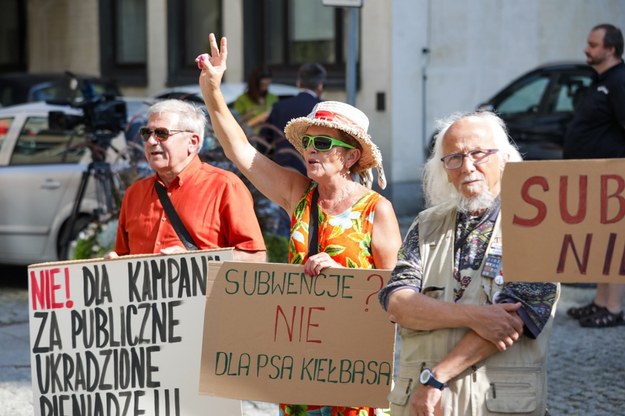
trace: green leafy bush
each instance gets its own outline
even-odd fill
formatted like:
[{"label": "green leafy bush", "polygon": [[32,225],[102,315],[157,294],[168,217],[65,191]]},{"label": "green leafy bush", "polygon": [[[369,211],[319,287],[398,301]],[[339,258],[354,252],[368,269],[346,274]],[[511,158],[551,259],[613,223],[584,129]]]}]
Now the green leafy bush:
[{"label": "green leafy bush", "polygon": [[114,250],[117,226],[118,222],[117,218],[110,218],[103,221],[92,221],[84,230],[80,232],[76,240],[71,243],[70,254],[70,258],[75,260],[80,259],[86,259],[103,257],[107,253]]},{"label": "green leafy bush", "polygon": [[264,239],[267,249],[267,261],[275,263],[288,263],[288,241],[287,237],[270,234],[264,234]]}]

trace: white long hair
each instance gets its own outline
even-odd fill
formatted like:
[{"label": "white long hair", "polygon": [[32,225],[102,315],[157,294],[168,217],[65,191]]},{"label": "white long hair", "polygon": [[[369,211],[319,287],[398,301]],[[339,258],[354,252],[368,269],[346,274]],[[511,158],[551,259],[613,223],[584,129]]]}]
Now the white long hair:
[{"label": "white long hair", "polygon": [[457,204],[461,195],[453,185],[449,183],[446,170],[441,159],[444,155],[442,149],[442,141],[449,128],[456,122],[462,119],[475,117],[486,121],[491,128],[495,144],[499,151],[496,155],[499,159],[502,171],[507,162],[515,162],[523,160],[516,146],[509,137],[504,121],[494,113],[486,111],[477,111],[466,113],[455,113],[446,118],[437,121],[437,131],[431,156],[425,164],[423,176],[424,190],[427,207],[443,204]]}]

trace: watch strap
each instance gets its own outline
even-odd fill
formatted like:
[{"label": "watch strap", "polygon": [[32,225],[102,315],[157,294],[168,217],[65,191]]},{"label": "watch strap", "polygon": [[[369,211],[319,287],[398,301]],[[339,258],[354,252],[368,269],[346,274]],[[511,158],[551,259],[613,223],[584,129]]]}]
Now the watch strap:
[{"label": "watch strap", "polygon": [[427,371],[429,372],[429,376],[426,382],[422,384],[431,386],[436,388],[440,390],[443,390],[446,386],[446,384],[441,382],[435,378],[435,377],[433,373],[430,368],[426,368],[422,371]]}]

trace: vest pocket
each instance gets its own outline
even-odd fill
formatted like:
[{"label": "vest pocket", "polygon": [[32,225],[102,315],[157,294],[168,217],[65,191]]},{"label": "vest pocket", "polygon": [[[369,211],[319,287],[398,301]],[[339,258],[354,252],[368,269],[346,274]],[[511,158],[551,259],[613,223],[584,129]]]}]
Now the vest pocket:
[{"label": "vest pocket", "polygon": [[435,286],[427,286],[422,289],[422,294],[434,299],[440,300],[444,300],[445,292],[445,287]]},{"label": "vest pocket", "polygon": [[542,398],[544,391],[539,375],[540,369],[536,367],[532,367],[526,368],[518,367],[516,368],[506,368],[488,369],[484,382],[488,382],[490,385],[486,392],[485,404],[489,412],[500,414],[534,414],[538,408],[538,404],[543,402]]},{"label": "vest pocket", "polygon": [[387,397],[390,403],[399,406],[406,406],[410,397],[413,384],[414,380],[413,378],[406,378],[398,377],[394,385],[392,390]]}]

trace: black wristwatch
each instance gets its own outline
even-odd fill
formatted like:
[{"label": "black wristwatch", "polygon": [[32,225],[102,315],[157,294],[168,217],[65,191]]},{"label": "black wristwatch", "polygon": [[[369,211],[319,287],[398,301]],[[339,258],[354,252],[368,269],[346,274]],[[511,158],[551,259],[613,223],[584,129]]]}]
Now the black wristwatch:
[{"label": "black wristwatch", "polygon": [[443,390],[446,386],[445,384],[437,380],[432,372],[429,368],[424,368],[420,375],[419,379],[420,383],[424,385],[428,385],[434,387],[438,389]]}]

